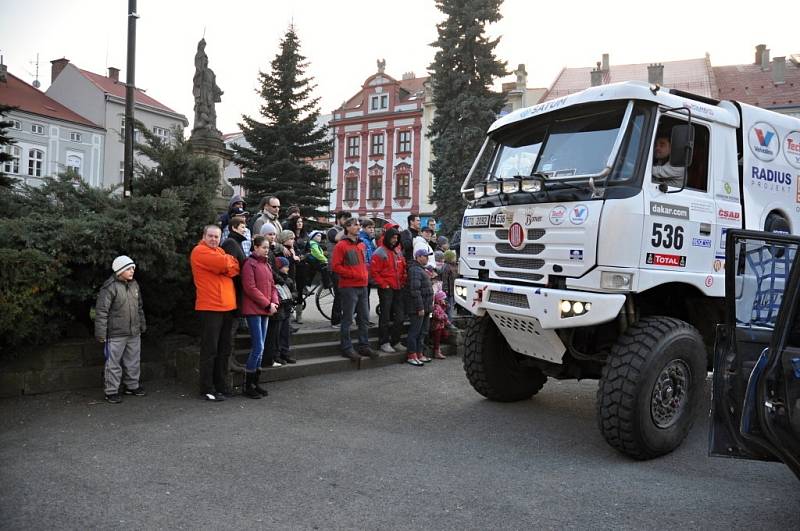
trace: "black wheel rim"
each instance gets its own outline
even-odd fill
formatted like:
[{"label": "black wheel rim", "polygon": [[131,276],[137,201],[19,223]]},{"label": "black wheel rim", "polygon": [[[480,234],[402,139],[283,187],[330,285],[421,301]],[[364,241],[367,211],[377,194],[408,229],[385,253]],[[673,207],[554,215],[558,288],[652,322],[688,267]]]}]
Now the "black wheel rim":
[{"label": "black wheel rim", "polygon": [[676,358],[668,363],[659,374],[656,380],[651,397],[651,415],[654,423],[658,428],[665,429],[674,425],[681,417],[689,402],[689,391],[691,383],[691,372],[687,362]]}]

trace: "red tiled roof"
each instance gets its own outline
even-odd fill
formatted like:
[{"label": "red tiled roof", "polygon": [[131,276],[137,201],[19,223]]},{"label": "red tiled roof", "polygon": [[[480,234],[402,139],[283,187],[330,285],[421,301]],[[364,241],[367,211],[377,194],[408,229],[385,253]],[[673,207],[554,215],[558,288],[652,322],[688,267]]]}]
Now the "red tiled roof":
[{"label": "red tiled roof", "polygon": [[0,102],[18,108],[19,110],[42,116],[71,122],[95,128],[102,129],[99,125],[94,123],[66,107],[24,81],[9,73],[7,73],[7,83],[0,82]]},{"label": "red tiled roof", "polygon": [[428,80],[430,76],[424,76],[426,77],[421,77],[406,79],[399,81],[400,88],[408,92],[410,97],[415,94],[424,90],[424,85]]},{"label": "red tiled roof", "polygon": [[[401,80],[396,80],[385,74],[383,75],[392,81],[397,82],[399,86],[405,93],[401,92],[400,102],[406,101],[419,92],[424,91],[424,84],[429,78],[428,76]],[[363,103],[363,89],[362,89],[341,105],[340,109],[345,110],[359,108]],[[370,79],[374,76],[371,76],[367,79]]]},{"label": "red tiled roof", "polygon": [[[664,68],[663,86],[678,89],[713,98],[717,97],[717,87],[709,61],[705,58],[694,59],[663,62]],[[593,67],[564,68],[541,101],[545,101],[568,95],[591,87],[591,73]],[[639,64],[619,65],[612,64],[603,75],[603,84],[625,81],[648,81],[648,62]]]},{"label": "red tiled roof", "polygon": [[[104,92],[120,98],[125,99],[126,95],[126,87],[124,83],[120,82],[116,82],[112,79],[89,71],[78,68],[79,72]],[[139,89],[135,89],[135,102],[172,113],[177,114],[175,111],[151,97]]]},{"label": "red tiled roof", "polygon": [[800,66],[787,58],[785,65],[784,84],[775,84],[772,77],[772,63],[769,70],[762,70],[760,65],[752,64],[721,66],[713,68],[719,90],[719,99],[730,99],[765,108],[788,105],[800,105]]}]

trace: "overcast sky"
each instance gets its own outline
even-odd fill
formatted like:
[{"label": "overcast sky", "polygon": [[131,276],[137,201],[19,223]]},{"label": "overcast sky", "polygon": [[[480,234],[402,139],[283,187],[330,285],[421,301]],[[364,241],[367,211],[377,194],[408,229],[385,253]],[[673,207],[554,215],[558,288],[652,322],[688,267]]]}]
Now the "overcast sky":
[{"label": "overcast sky", "polygon": [[[307,73],[315,78],[322,114],[329,113],[358,90],[365,79],[376,71],[376,59],[385,57],[387,73],[399,79],[405,71],[425,75],[434,54],[435,26],[442,18],[432,0],[379,1],[375,0],[255,0],[195,1],[138,0],[136,83],[156,99],[193,120],[192,81],[196,46],[204,31],[210,64],[225,95],[217,106],[218,128],[226,133],[236,131],[242,114],[257,115],[259,99],[255,92],[258,70],[267,70],[277,52],[279,40],[293,22],[310,65]],[[503,37],[496,53],[513,70],[519,62],[526,64],[530,87],[549,86],[562,68],[592,66],[607,52],[613,64],[654,62],[702,57],[708,51],[714,65],[753,62],[755,44],[766,43],[775,57],[800,52],[796,18],[788,3],[747,3],[711,0],[633,1],[565,1],[504,0],[501,22],[489,27],[490,35]],[[0,53],[11,72],[30,83],[34,78],[36,57],[39,53],[39,77],[44,91],[50,85],[50,61],[63,56],[85,70],[106,73],[106,66],[118,66],[124,79],[126,66],[127,0],[0,0]]]}]

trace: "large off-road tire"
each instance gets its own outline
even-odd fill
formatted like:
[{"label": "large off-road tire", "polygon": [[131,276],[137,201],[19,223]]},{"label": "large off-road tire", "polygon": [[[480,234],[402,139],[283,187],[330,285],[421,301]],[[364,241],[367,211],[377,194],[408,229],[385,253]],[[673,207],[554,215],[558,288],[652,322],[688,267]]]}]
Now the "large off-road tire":
[{"label": "large off-road tire", "polygon": [[697,330],[687,323],[673,317],[644,317],[621,335],[611,350],[603,370],[597,393],[597,413],[600,430],[607,442],[617,450],[636,459],[648,459],[669,453],[682,443],[693,423],[703,396],[706,373],[706,353],[702,338]]},{"label": "large off-road tire", "polygon": [[510,402],[528,399],[537,393],[548,379],[538,368],[520,365],[521,355],[512,350],[490,317],[486,314],[484,317],[471,319],[466,329],[463,364],[468,380],[476,391],[490,400],[505,402]]}]

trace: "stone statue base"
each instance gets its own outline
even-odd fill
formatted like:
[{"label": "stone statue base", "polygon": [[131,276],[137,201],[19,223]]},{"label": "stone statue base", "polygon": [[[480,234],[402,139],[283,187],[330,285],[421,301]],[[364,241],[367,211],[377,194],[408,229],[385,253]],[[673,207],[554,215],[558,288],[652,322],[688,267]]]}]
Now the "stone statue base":
[{"label": "stone statue base", "polygon": [[193,153],[207,158],[213,161],[218,168],[218,178],[217,197],[215,200],[215,207],[221,211],[227,210],[228,203],[235,190],[224,180],[224,172],[226,167],[231,163],[233,156],[233,152],[227,149],[224,143],[220,137],[210,135],[205,131],[201,130],[193,132],[190,138],[191,149]]}]

